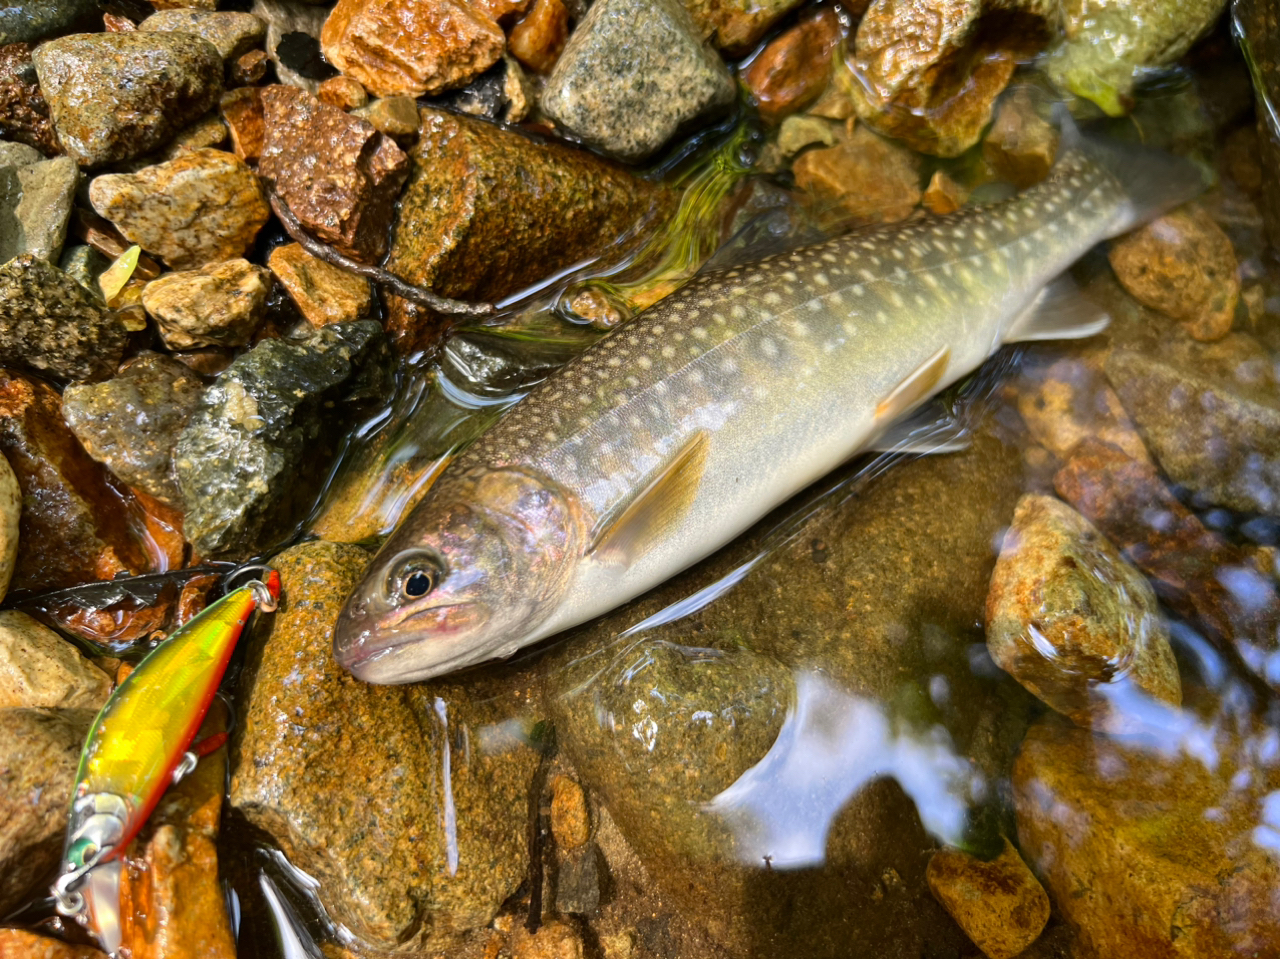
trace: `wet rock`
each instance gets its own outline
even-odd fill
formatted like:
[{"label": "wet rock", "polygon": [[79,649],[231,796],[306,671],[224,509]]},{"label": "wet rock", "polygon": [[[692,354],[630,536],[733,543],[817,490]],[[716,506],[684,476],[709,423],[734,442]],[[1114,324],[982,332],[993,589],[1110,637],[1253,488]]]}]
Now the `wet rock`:
[{"label": "wet rock", "polygon": [[236,359],[209,389],[179,438],[174,454],[175,473],[185,502],[185,534],[196,550],[204,556],[251,555],[258,546],[269,545],[268,536],[282,534],[310,492],[314,474],[327,468],[324,443],[320,445],[323,407],[354,391],[363,365],[376,363],[382,340],[379,325],[371,320],[327,326],[302,340],[267,339]]},{"label": "wet rock", "polygon": [[0,709],[0,910],[6,914],[24,903],[37,884],[46,879],[60,859],[69,803],[81,749],[94,714],[86,710]]},{"label": "wet rock", "polygon": [[1020,954],[1038,938],[1049,918],[1050,904],[1045,891],[1012,845],[1006,840],[1002,854],[991,861],[984,861],[960,850],[946,849],[933,853],[926,874],[931,891],[988,959],[1009,959]]},{"label": "wet rock", "polygon": [[164,145],[176,132],[214,107],[222,90],[223,64],[215,48],[205,40],[188,34],[154,34],[134,32],[73,35],[44,43],[31,54],[59,141],[67,154],[85,167],[138,157]]},{"label": "wet rock", "polygon": [[593,842],[573,849],[560,848],[555,877],[555,891],[554,902],[555,910],[561,914],[594,915],[599,909],[605,872],[600,851]]},{"label": "wet rock", "polygon": [[1021,87],[1001,100],[991,128],[983,142],[983,157],[998,177],[1011,183],[1021,191],[1046,178],[1057,154],[1059,138],[1058,130],[1038,113],[1035,101],[1027,88]]},{"label": "wet rock", "polygon": [[209,265],[198,270],[169,273],[148,283],[142,293],[142,301],[149,315],[156,319],[162,339],[170,349],[179,350],[205,346],[241,346],[246,345],[263,318],[270,289],[270,273],[265,269],[239,258]]},{"label": "wet rock", "polygon": [[98,4],[92,0],[49,0],[49,2],[31,3],[17,3],[0,11],[0,46],[21,42],[34,42],[57,34],[69,32],[76,29],[91,29],[100,14]]},{"label": "wet rock", "polygon": [[742,79],[764,117],[773,120],[803,109],[818,98],[830,80],[832,55],[841,38],[840,24],[831,8],[820,8],[802,18],[800,22],[771,41],[754,59],[742,75]]},{"label": "wet rock", "polygon": [[14,928],[0,929],[0,959],[109,959],[106,954],[92,947],[68,944],[60,940],[38,935],[27,930]]},{"label": "wet rock", "polygon": [[221,12],[192,9],[172,9],[157,11],[137,25],[140,32],[174,32],[198,35],[208,41],[217,49],[223,60],[229,63],[263,43],[266,37],[266,24],[261,18],[248,13],[228,11]]},{"label": "wet rock", "polygon": [[906,218],[921,200],[919,161],[912,153],[858,125],[850,134],[845,134],[834,147],[807,151],[796,160],[794,171],[797,186],[810,192],[819,200],[833,202],[856,223],[892,222]]},{"label": "wet rock", "polygon": [[298,244],[290,244],[274,249],[268,258],[268,266],[296,304],[303,315],[312,325],[318,326],[358,319],[366,315],[372,306],[372,290],[368,280],[313,257]]},{"label": "wet rock", "polygon": [[1262,575],[1239,549],[1212,532],[1171,494],[1151,463],[1134,460],[1115,447],[1091,438],[1083,440],[1053,480],[1058,493],[1096,526],[1136,566],[1146,574],[1160,599],[1203,631],[1209,640],[1223,647],[1238,649],[1249,664],[1265,672],[1265,657],[1276,652],[1280,612],[1280,599],[1270,579]]},{"label": "wet rock", "polygon": [[968,191],[943,171],[937,169],[932,176],[922,196],[922,204],[931,212],[937,215],[944,215],[955,212],[963,205],[968,196]]},{"label": "wet rock", "polygon": [[181,363],[160,354],[148,353],[129,363],[117,376],[98,385],[69,387],[63,395],[64,418],[91,457],[107,466],[118,478],[169,505],[181,505],[182,499],[172,474],[172,452],[179,435],[204,391],[200,379]]},{"label": "wet rock", "polygon": [[535,0],[527,15],[513,27],[508,37],[508,47],[512,55],[524,65],[537,73],[549,73],[563,51],[569,35],[569,12],[562,0]]},{"label": "wet rock", "polygon": [[410,97],[399,96],[376,99],[352,113],[369,122],[378,131],[399,141],[416,138],[419,122],[418,106],[417,101]]},{"label": "wet rock", "polygon": [[342,110],[351,110],[364,106],[368,101],[369,97],[363,86],[354,78],[343,75],[338,75],[322,82],[315,95],[321,102]]},{"label": "wet rock", "polygon": [[119,319],[78,282],[44,260],[27,254],[0,265],[0,361],[36,370],[61,379],[76,381],[102,378],[114,371],[123,352],[126,332]]},{"label": "wet rock", "polygon": [[523,734],[538,718],[525,694],[532,677],[508,666],[488,669],[462,677],[400,687],[363,684],[341,670],[331,655],[332,629],[341,606],[364,572],[370,554],[360,548],[316,541],[291,548],[272,561],[282,575],[284,603],[250,647],[241,724],[233,751],[232,804],[279,842],[292,862],[320,880],[318,892],[332,916],[371,949],[446,954],[468,931],[484,928],[527,875],[527,790],[539,757]]},{"label": "wet rock", "polygon": [[1182,57],[1198,37],[1208,31],[1223,9],[1225,0],[1187,0],[1181,3],[1162,0],[1068,0],[1060,6],[1065,37],[1046,60],[1049,76],[1061,87],[1095,103],[1111,116],[1123,115],[1133,105],[1132,88],[1144,68],[1168,65]]},{"label": "wet rock", "polygon": [[679,0],[597,0],[577,27],[547,80],[540,101],[542,110],[570,133],[602,151],[630,161],[642,160],[664,146],[682,127],[727,109],[734,102],[735,86],[719,56],[703,47],[696,27]]},{"label": "wet rock", "polygon": [[[465,87],[433,97],[427,105],[448,112],[459,113],[512,123],[517,123],[524,119],[536,98],[519,66],[511,57],[505,55],[496,64]],[[416,123],[413,132],[417,133]]]},{"label": "wet rock", "polygon": [[40,89],[28,44],[17,43],[0,47],[0,132],[10,139],[34,147],[47,156],[62,153],[49,116],[49,107]]},{"label": "wet rock", "polygon": [[394,203],[409,172],[408,158],[393,142],[365,121],[332,107],[297,89],[277,84],[262,91],[266,135],[259,165],[261,175],[274,181],[276,191],[308,230],[345,253],[367,262],[376,262],[386,251],[386,226],[393,218]]},{"label": "wet rock", "polygon": [[261,83],[265,77],[271,61],[264,50],[252,50],[243,54],[230,64],[228,71],[229,84],[233,86],[254,85]]},{"label": "wet rock", "polygon": [[180,131],[166,147],[152,156],[128,163],[119,165],[121,172],[135,172],[156,163],[174,159],[184,154],[209,147],[219,146],[226,142],[229,130],[222,118],[215,113],[211,113]]},{"label": "wet rock", "polygon": [[[499,298],[591,254],[667,209],[669,195],[616,166],[584,152],[553,144],[540,144],[481,122],[424,108],[419,142],[411,153],[413,173],[400,201],[400,213],[386,267],[410,282],[429,287],[441,295],[466,300]],[[431,345],[439,332],[439,317],[398,298],[389,298],[387,329],[403,352]]]},{"label": "wet rock", "polygon": [[1280,869],[1274,856],[1273,812],[1275,791],[1280,788],[1280,767],[1275,754],[1275,731],[1248,727],[1239,732],[1234,718],[1204,724],[1188,714],[1183,728],[1169,728],[1162,741],[1111,739],[1062,724],[1039,724],[1028,733],[1012,773],[1019,839],[1028,861],[1041,875],[1059,911],[1077,933],[1077,955],[1217,959],[1268,952],[1280,938],[1280,917],[1273,905]]},{"label": "wet rock", "polygon": [[499,26],[477,5],[458,0],[339,0],[325,23],[320,39],[326,58],[343,73],[355,78],[374,96],[406,95],[415,97],[461,86],[493,65],[504,51],[505,38]]},{"label": "wet rock", "polygon": [[101,289],[98,283],[98,277],[111,265],[110,261],[93,247],[87,244],[75,244],[64,249],[58,265],[61,270],[77,282],[96,298],[101,298]]},{"label": "wet rock", "polygon": [[15,567],[19,538],[19,529],[22,506],[22,494],[16,477],[6,458],[0,454],[0,602],[7,591]]},{"label": "wet rock", "polygon": [[581,786],[568,776],[560,775],[551,783],[552,799],[550,815],[552,832],[558,845],[564,849],[575,849],[585,844],[589,838],[590,830],[585,795]]},{"label": "wet rock", "polygon": [[[56,262],[61,251],[79,178],[79,171],[74,161],[65,157],[45,160],[37,152],[32,161],[8,165],[7,157],[0,161],[0,212],[0,262],[6,262],[16,256],[27,253]],[[23,145],[14,143],[2,146],[28,148]]]},{"label": "wet rock", "polygon": [[[732,57],[742,56],[749,52],[774,23],[801,4],[804,0],[683,0],[697,27],[701,37],[711,39],[714,44]],[[853,7],[861,7],[861,3],[854,3]]]},{"label": "wet rock", "polygon": [[1202,208],[1188,205],[1112,242],[1109,254],[1110,261],[1123,286],[1139,301],[1182,322],[1195,339],[1207,341],[1219,339],[1230,332],[1240,292],[1235,254],[1230,240]]},{"label": "wet rock", "polygon": [[1125,714],[1149,699],[1180,706],[1182,684],[1155,596],[1146,581],[1085,518],[1054,497],[1029,494],[1020,499],[992,576],[986,607],[987,643],[994,661],[1040,699],[1081,726],[1119,733],[1126,731],[1141,718]]},{"label": "wet rock", "polygon": [[[1019,56],[1034,52],[1047,32],[1045,21],[1013,4],[984,6],[976,0],[946,0],[922,4],[913,0],[874,0],[857,28],[853,69],[860,81],[850,87],[859,116],[884,134],[904,141],[912,149],[943,157],[956,156],[976,143],[991,117],[993,103],[1009,81]],[[991,12],[990,20],[983,20],[984,8]],[[1011,21],[999,26],[1001,15]]]},{"label": "wet rock", "polygon": [[238,158],[244,161],[255,161],[260,157],[265,139],[265,128],[260,89],[255,87],[243,87],[223,94],[219,104],[219,111],[230,132],[233,151]]},{"label": "wet rock", "polygon": [[[121,901],[123,946],[134,959],[236,959],[235,938],[219,873],[216,847],[227,771],[227,748],[223,746],[200,760],[194,771],[166,791],[137,840],[133,843],[121,884]],[[197,742],[226,729],[225,709],[216,703],[197,734]]]},{"label": "wet rock", "polygon": [[776,143],[778,149],[783,157],[790,157],[815,144],[830,146],[835,144],[837,137],[837,129],[829,122],[820,118],[804,116],[792,116],[786,118],[779,127]]},{"label": "wet rock", "polygon": [[89,197],[96,211],[114,224],[126,238],[161,258],[174,269],[185,270],[241,256],[247,251],[270,214],[259,180],[245,163],[230,154],[212,149],[201,149],[132,174],[112,174],[96,177],[90,186]]},{"label": "wet rock", "polygon": [[[570,633],[542,664],[558,740],[580,776],[630,843],[665,901],[686,913],[733,954],[814,956],[959,954],[964,939],[927,889],[922,851],[932,846],[921,816],[938,829],[937,800],[967,806],[966,789],[940,770],[951,768],[993,783],[1003,776],[1021,734],[1031,697],[995,670],[980,676],[971,665],[972,649],[986,650],[980,623],[998,527],[1021,493],[1018,451],[980,433],[972,451],[903,463],[884,481],[860,489],[858,496],[809,514],[809,503],[795,508],[809,518],[783,543],[768,534],[781,520],[776,516],[728,548],[624,608]],[[922,751],[924,781],[894,771],[895,735]],[[717,600],[669,621],[649,617],[715,584]],[[962,761],[923,759],[932,748]],[[620,632],[648,620],[648,627],[621,639]],[[607,852],[602,812],[597,841]]]},{"label": "wet rock", "polygon": [[266,51],[274,64],[279,82],[315,93],[323,81],[332,75],[332,70],[326,73],[311,71],[304,75],[286,63],[280,52],[280,46],[285,37],[295,38],[299,34],[311,40],[318,50],[321,32],[329,12],[329,8],[298,0],[254,0],[250,11],[267,23]]},{"label": "wet rock", "polygon": [[84,658],[73,645],[25,613],[17,610],[0,610],[0,709],[23,708],[64,708],[97,711],[104,704],[112,689],[111,679],[101,670]]},{"label": "wet rock", "polygon": [[582,959],[584,952],[582,937],[571,923],[561,919],[547,918],[533,934],[522,924],[514,929],[509,943],[512,959]]},{"label": "wet rock", "polygon": [[105,470],[88,456],[64,422],[59,395],[45,383],[10,372],[0,372],[0,448],[16,475],[24,502],[18,533],[22,544],[11,584],[13,588],[43,591],[114,577],[118,572],[141,573],[149,568],[147,557],[137,540],[129,515],[134,506],[126,493],[111,484]]}]

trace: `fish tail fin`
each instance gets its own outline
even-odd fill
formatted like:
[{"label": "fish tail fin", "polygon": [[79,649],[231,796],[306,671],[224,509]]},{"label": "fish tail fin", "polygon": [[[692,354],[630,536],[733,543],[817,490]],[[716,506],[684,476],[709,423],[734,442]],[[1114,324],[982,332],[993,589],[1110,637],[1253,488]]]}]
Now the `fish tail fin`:
[{"label": "fish tail fin", "polygon": [[1213,178],[1211,171],[1195,162],[1160,149],[1110,138],[1083,135],[1063,104],[1058,104],[1056,110],[1061,132],[1059,157],[1070,151],[1078,150],[1115,180],[1127,200],[1116,220],[1111,235],[1119,235],[1195,198],[1211,185]]}]

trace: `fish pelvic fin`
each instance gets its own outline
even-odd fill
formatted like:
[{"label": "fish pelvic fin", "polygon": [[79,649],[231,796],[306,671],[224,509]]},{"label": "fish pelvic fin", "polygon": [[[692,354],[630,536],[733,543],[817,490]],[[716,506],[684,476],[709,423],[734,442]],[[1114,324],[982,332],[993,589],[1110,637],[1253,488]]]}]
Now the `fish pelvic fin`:
[{"label": "fish pelvic fin", "polygon": [[1015,318],[1004,338],[1004,342],[1027,342],[1032,341],[1088,338],[1102,331],[1110,323],[1110,316],[1096,304],[1087,298],[1069,273],[1063,273],[1046,285],[1027,308]]},{"label": "fish pelvic fin", "polygon": [[656,470],[638,492],[607,514],[596,524],[587,554],[609,564],[630,564],[683,518],[694,501],[705,467],[710,444],[710,432],[701,429],[690,436],[674,454]]},{"label": "fish pelvic fin", "polygon": [[950,347],[943,347],[929,357],[890,390],[888,394],[876,405],[875,417],[877,424],[888,424],[898,419],[932,394],[945,375],[950,359]]}]

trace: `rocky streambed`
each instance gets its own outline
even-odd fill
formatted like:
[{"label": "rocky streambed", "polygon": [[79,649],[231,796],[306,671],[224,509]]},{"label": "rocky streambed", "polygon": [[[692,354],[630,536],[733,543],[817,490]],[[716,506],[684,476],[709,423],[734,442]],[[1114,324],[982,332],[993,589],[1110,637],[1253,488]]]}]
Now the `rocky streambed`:
[{"label": "rocky streambed", "polygon": [[[1276,13],[1262,0],[1225,12],[1222,3],[910,0],[830,3],[801,0],[197,0],[53,0],[0,10],[0,608],[0,956],[100,957],[87,931],[57,916],[46,893],[59,861],[78,756],[95,713],[141,655],[205,607],[234,563],[268,561],[283,578],[282,605],[246,635],[205,729],[231,738],[167,794],[125,856],[122,947],[131,957],[384,956],[646,959],[766,956],[1280,957],[1280,404],[1274,90]],[[1202,197],[1086,255],[1073,277],[1112,323],[1095,338],[1009,348],[944,399],[970,434],[968,448],[935,456],[859,457],[727,547],[636,601],[504,662],[409,686],[369,686],[341,670],[330,651],[335,618],[384,538],[452,459],[533,384],[693,276],[850,229],[944,215],[1040,183],[1057,156],[1064,108],[1089,130],[1187,155],[1213,174]]]}]

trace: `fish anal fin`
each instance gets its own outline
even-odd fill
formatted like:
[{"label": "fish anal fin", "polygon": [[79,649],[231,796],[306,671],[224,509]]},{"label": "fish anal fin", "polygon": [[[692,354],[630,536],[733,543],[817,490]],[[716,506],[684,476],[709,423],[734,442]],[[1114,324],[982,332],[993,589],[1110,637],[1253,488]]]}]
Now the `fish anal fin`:
[{"label": "fish anal fin", "polygon": [[950,359],[950,347],[942,347],[899,382],[877,405],[875,415],[877,423],[891,423],[930,395],[944,376]]},{"label": "fish anal fin", "polygon": [[1064,272],[1048,284],[1022,314],[1017,317],[1004,338],[1006,342],[1016,342],[1067,339],[1082,339],[1095,335],[1105,329],[1110,320],[1109,315],[1085,296],[1073,278]]},{"label": "fish anal fin", "polygon": [[969,432],[963,424],[942,407],[940,403],[934,402],[925,405],[908,416],[893,423],[874,441],[867,447],[868,451],[925,454],[955,452],[968,448],[971,444]]},{"label": "fish anal fin", "polygon": [[694,500],[703,474],[710,445],[710,433],[702,430],[693,434],[651,477],[637,493],[597,523],[587,555],[609,564],[629,564],[646,551],[656,540],[684,517]]}]

